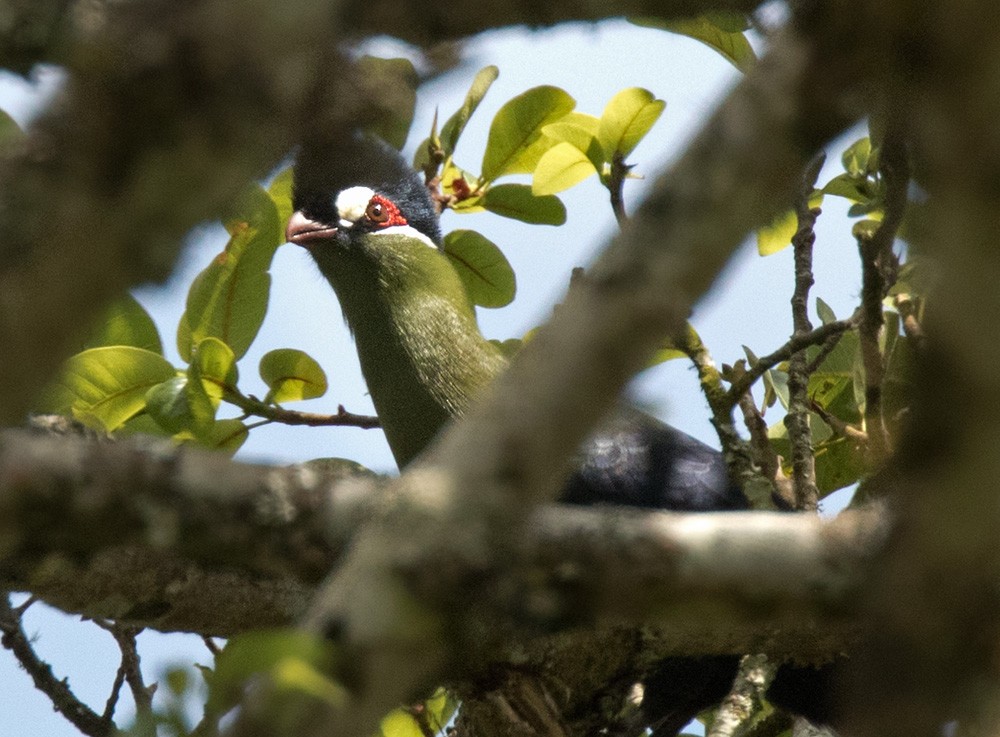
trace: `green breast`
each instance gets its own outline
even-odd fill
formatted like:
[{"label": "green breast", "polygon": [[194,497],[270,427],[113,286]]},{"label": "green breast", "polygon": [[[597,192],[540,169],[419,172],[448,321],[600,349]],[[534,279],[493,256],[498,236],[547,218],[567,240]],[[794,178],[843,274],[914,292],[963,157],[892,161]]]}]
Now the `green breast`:
[{"label": "green breast", "polygon": [[357,345],[362,371],[397,464],[402,468],[430,442],[447,420],[462,413],[472,400],[506,365],[498,348],[482,337],[463,285],[445,255],[417,240],[404,236],[366,236],[358,247],[340,248],[316,259],[335,290]]}]

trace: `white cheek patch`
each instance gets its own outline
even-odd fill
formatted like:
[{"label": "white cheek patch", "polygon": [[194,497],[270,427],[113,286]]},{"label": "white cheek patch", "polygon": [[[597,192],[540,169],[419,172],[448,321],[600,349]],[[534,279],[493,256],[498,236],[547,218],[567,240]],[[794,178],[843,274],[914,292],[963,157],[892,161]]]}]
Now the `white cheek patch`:
[{"label": "white cheek patch", "polygon": [[364,216],[369,203],[375,193],[371,188],[360,186],[354,186],[341,191],[337,196],[335,203],[341,227],[349,228]]}]

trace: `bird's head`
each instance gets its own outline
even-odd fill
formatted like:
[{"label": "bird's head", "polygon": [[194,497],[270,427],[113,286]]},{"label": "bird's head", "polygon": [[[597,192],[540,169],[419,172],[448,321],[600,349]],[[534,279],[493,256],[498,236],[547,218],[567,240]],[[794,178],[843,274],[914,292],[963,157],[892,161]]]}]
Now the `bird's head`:
[{"label": "bird's head", "polygon": [[328,144],[305,144],[297,155],[293,189],[293,213],[286,230],[287,241],[306,247],[320,265],[348,252],[372,247],[375,238],[392,235],[407,237],[435,250],[440,249],[441,237],[437,214],[429,193],[420,178],[394,149],[379,141],[357,135],[349,147],[334,147]]}]

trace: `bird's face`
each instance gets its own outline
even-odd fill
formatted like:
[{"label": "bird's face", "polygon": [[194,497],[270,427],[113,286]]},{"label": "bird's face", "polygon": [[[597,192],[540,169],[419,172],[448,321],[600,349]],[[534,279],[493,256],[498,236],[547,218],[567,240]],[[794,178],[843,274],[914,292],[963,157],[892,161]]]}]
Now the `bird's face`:
[{"label": "bird's face", "polygon": [[404,235],[422,242],[431,248],[437,249],[438,245],[429,234],[412,225],[403,210],[390,196],[367,186],[357,185],[342,190],[332,195],[333,205],[327,216],[314,217],[308,208],[296,209],[289,221],[286,231],[286,241],[311,249],[349,247],[368,235]]},{"label": "bird's face", "polygon": [[371,245],[373,237],[386,235],[407,236],[436,251],[441,241],[436,211],[427,189],[413,170],[409,168],[396,151],[383,144],[367,139],[358,139],[349,151],[304,146],[296,161],[293,194],[294,211],[286,230],[286,241],[308,248],[318,262],[334,252]]}]

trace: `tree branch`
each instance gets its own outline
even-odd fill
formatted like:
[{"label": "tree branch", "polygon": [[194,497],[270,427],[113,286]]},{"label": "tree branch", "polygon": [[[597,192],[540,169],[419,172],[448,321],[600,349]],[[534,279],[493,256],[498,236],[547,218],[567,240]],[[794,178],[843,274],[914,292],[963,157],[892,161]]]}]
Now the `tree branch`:
[{"label": "tree branch", "polygon": [[[816,485],[814,459],[809,413],[808,383],[809,379],[807,354],[803,348],[789,358],[788,380],[789,406],[784,420],[791,445],[792,461],[792,484],[797,510],[814,511],[818,508],[819,494]],[[815,239],[814,226],[819,210],[810,206],[809,200],[824,159],[818,156],[809,165],[803,178],[796,202],[798,229],[792,240],[795,269],[795,286],[791,302],[794,336],[802,337],[812,332],[813,328],[808,315],[808,293],[814,282],[812,268],[812,250]]]},{"label": "tree branch", "polygon": [[112,734],[115,728],[110,718],[102,717],[93,711],[73,694],[66,679],[57,679],[48,664],[41,660],[35,652],[21,624],[21,611],[12,608],[8,594],[4,594],[0,599],[0,633],[2,633],[2,645],[13,653],[22,667],[31,677],[37,689],[49,698],[55,710],[62,714],[87,737],[106,737]]},{"label": "tree branch", "polygon": [[[71,611],[116,618],[119,625],[230,635],[252,627],[289,624],[324,571],[338,564],[343,550],[356,543],[360,529],[388,500],[367,480],[326,477],[308,469],[234,465],[222,476],[223,456],[156,443],[104,442],[7,432],[0,442],[0,586],[22,588]],[[505,604],[505,621],[521,622],[520,629],[503,628],[507,635],[529,638],[558,629],[656,622],[670,631],[663,641],[683,653],[711,642],[738,652],[752,647],[808,658],[826,653],[852,624],[852,591],[864,580],[864,563],[878,548],[883,530],[878,514],[858,512],[832,523],[785,514],[680,515],[559,506],[538,510],[509,570],[496,566],[477,572],[495,586],[520,592]],[[827,635],[816,637],[819,623],[833,626]],[[676,607],[678,600],[698,602],[692,609]],[[496,654],[497,641],[481,645]],[[328,525],[326,539],[316,534]]]}]

